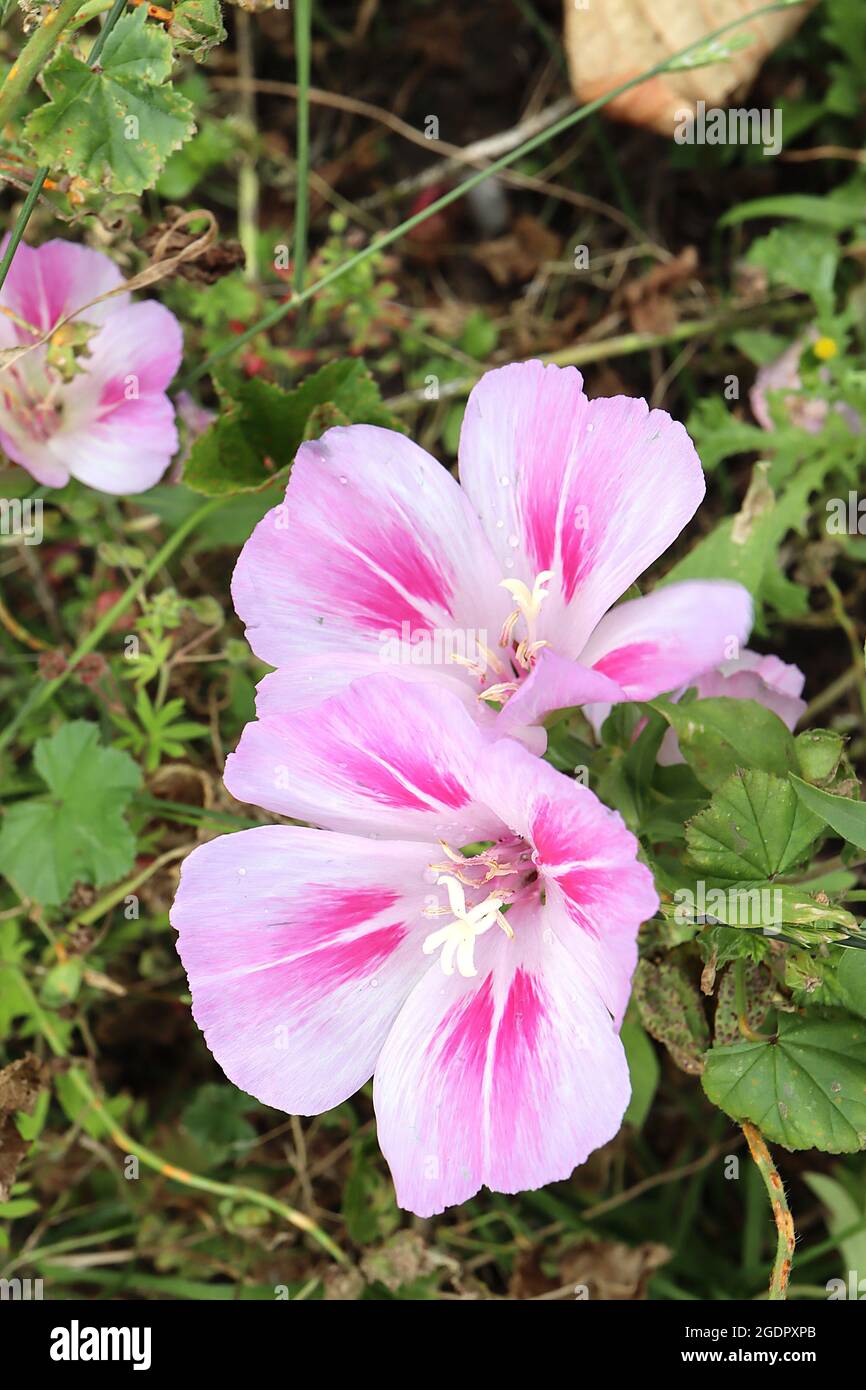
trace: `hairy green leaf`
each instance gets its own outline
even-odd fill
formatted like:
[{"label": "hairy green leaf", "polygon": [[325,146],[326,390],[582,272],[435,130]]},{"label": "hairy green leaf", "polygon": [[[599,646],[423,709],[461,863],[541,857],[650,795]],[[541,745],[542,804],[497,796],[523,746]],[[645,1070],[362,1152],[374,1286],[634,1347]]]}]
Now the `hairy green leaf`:
[{"label": "hairy green leaf", "polygon": [[93,68],[76,58],[68,48],[63,48],[42,73],[42,82],[50,100],[31,113],[24,125],[24,135],[33,147],[38,161],[99,184],[104,183],[114,192],[141,193],[155,182],[169,155],[193,135],[195,128],[190,101],[173,90],[168,82],[172,59],[171,40],[161,28],[146,25],[146,5],[120,18],[106,42],[99,64]]},{"label": "hairy green leaf", "polygon": [[141,780],[140,769],[124,751],[101,746],[98,726],[83,720],[64,724],[52,737],[37,740],[34,758],[35,768],[48,787],[48,794],[12,804],[6,813],[0,833],[0,870],[10,877],[21,892],[46,906],[63,903],[77,881],[99,886],[117,880],[130,870],[135,856],[135,840],[122,813]]}]

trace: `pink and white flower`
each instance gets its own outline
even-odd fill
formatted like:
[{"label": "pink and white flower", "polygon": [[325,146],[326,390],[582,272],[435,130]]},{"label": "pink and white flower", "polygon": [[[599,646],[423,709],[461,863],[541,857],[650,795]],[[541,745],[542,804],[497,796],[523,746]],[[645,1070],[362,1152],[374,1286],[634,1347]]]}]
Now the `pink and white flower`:
[{"label": "pink and white flower", "polygon": [[618,1034],[636,961],[638,928],[659,905],[649,870],[636,859],[637,843],[616,812],[509,738],[495,738],[475,721],[458,698],[384,674],[361,680],[316,708],[272,714],[247,728],[226,769],[226,784],[237,798],[325,828],[273,825],[225,836],[197,848],[185,863],[172,916],[192,993],[194,1016],[230,1080],[268,1104],[292,1113],[315,1114],[341,1103],[372,1076],[380,1143],[393,1172],[399,1203],[423,1216],[472,1197],[482,1184],[509,1193],[562,1179],[618,1131],[629,1097],[628,1069]]},{"label": "pink and white flower", "polygon": [[[177,370],[182,354],[182,330],[172,312],[153,300],[133,303],[129,294],[122,293],[75,314],[67,328],[59,327],[55,347],[76,323],[97,328],[77,358],[80,370],[69,378],[51,361],[51,342],[32,349],[14,362],[0,366],[0,447],[44,486],[63,487],[72,477],[106,493],[129,494],[146,490],[160,479],[178,445],[173,408],[165,392]],[[106,255],[58,238],[35,248],[19,245],[0,294],[0,349],[23,347],[50,331],[72,311],[124,283],[120,271]]]},{"label": "pink and white flower", "polygon": [[[587,400],[578,371],[532,362],[491,371],[469,397],[460,440],[459,467],[462,486],[428,454],[401,434],[365,424],[333,429],[299,449],[283,504],[263,519],[242,551],[233,580],[234,602],[256,655],[278,668],[260,687],[264,709],[299,710],[390,664],[401,679],[435,681],[477,710],[490,701],[503,706],[495,721],[501,733],[540,722],[551,711],[580,704],[649,698],[684,684],[721,661],[733,642],[743,643],[751,627],[751,597],[739,584],[704,581],[681,582],[612,607],[642,572],[665,552],[694,513],[706,490],[700,462],[686,431],[667,414],[631,397]],[[414,659],[425,642],[430,659]]]}]

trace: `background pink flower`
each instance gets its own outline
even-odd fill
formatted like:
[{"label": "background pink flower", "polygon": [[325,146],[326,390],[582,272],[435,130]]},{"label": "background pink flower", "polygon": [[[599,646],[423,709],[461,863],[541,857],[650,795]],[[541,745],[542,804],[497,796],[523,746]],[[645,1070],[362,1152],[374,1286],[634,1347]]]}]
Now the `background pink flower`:
[{"label": "background pink flower", "polygon": [[[745,649],[739,657],[727,660],[716,667],[699,675],[673,694],[672,698],[679,699],[687,688],[696,689],[698,698],[724,697],[754,700],[775,712],[792,732],[806,708],[806,702],[800,698],[805,681],[804,673],[795,665],[783,662],[778,657]],[[669,728],[659,748],[658,762],[664,766],[684,761],[675,731]],[[598,736],[611,710],[611,704],[587,705],[583,711]],[[635,732],[635,738],[645,722],[641,720]]]},{"label": "background pink flower", "polygon": [[636,858],[637,843],[615,812],[512,740],[491,738],[452,695],[438,691],[433,711],[429,690],[384,674],[360,681],[314,710],[294,712],[248,726],[225,772],[232,794],[294,818],[313,819],[326,830],[276,825],[225,836],[196,849],[185,863],[172,917],[192,992],[194,1015],[229,1079],[264,1102],[292,1113],[315,1114],[342,1102],[375,1073],[374,1094],[379,1136],[402,1205],[424,1216],[471,1197],[482,1184],[510,1193],[563,1178],[617,1132],[629,1097],[628,1070],[618,1034],[636,961],[638,927],[658,906],[651,874]]},{"label": "background pink flower", "polygon": [[611,608],[643,571],[665,552],[697,508],[706,489],[699,460],[684,427],[640,400],[624,397],[588,401],[578,371],[531,362],[489,372],[469,397],[458,453],[462,489],[446,470],[404,435],[368,425],[335,428],[299,449],[284,503],[262,520],[240,555],[232,593],[254,652],[280,669],[260,687],[268,707],[303,709],[388,663],[401,678],[441,682],[478,710],[480,699],[505,704],[497,719],[501,732],[538,723],[552,710],[590,702],[648,698],[681,685],[722,660],[731,640],[744,641],[752,624],[750,595],[737,583],[697,581],[677,584]]},{"label": "background pink flower", "polygon": [[[99,328],[77,360],[82,369],[67,380],[49,358],[49,344],[38,347],[0,370],[0,445],[11,460],[25,467],[40,484],[61,488],[73,477],[106,493],[125,494],[144,491],[160,479],[178,445],[173,408],[165,392],[181,361],[182,333],[174,314],[154,300],[132,303],[129,294],[119,294],[76,315],[74,320]],[[0,348],[23,346],[34,340],[31,331],[2,311],[4,306],[42,336],[73,310],[124,282],[119,270],[107,256],[59,238],[36,248],[19,245],[0,295]]]},{"label": "background pink flower", "polygon": [[[800,698],[805,681],[804,673],[795,665],[784,662],[774,655],[761,654],[747,649],[737,658],[724,662],[717,668],[702,675],[691,683],[697,690],[698,698],[724,697],[754,700],[775,712],[792,732],[806,708],[806,702]],[[683,761],[675,731],[669,728],[660,748],[657,760],[663,765]]]}]

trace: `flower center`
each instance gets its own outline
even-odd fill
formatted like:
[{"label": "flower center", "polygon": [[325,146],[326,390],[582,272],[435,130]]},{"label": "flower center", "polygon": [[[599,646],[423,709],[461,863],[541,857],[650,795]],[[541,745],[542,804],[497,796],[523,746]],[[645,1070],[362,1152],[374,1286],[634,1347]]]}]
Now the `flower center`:
[{"label": "flower center", "polygon": [[[517,837],[466,856],[440,841],[448,862],[430,865],[432,870],[446,870],[436,881],[447,890],[448,907],[433,906],[425,909],[425,916],[450,916],[452,920],[426,937],[421,947],[428,956],[441,949],[440,964],[445,975],[453,975],[455,967],[463,977],[475,977],[474,947],[476,938],[497,924],[510,939],[514,933],[505,915],[507,908],[530,891],[537,878],[529,847]],[[511,882],[469,906],[466,901],[466,889],[471,889],[473,897],[492,880],[498,878],[510,878]]]},{"label": "flower center", "polygon": [[0,397],[3,406],[23,431],[41,441],[48,440],[61,424],[61,414],[57,397],[62,380],[49,371],[37,370],[26,373],[12,363],[7,368],[7,374]]},{"label": "flower center", "polygon": [[[538,651],[548,643],[537,639],[537,622],[543,602],[549,596],[547,585],[554,576],[554,571],[544,570],[537,575],[531,588],[520,579],[502,579],[499,586],[508,589],[515,601],[516,605],[504,622],[498,644],[507,650],[516,679],[491,686],[479,694],[479,699],[503,702],[518,688],[519,682],[531,668]],[[524,632],[519,639],[515,639],[515,629],[522,621]]]}]

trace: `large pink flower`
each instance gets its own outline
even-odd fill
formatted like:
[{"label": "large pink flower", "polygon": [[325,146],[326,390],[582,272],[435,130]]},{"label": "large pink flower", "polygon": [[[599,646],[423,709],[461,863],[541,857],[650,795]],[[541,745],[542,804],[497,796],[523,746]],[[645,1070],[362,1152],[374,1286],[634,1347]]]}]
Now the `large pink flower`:
[{"label": "large pink flower", "polygon": [[315,710],[276,714],[247,728],[226,769],[226,783],[236,797],[327,828],[271,826],[224,836],[196,849],[185,863],[172,917],[191,988],[195,1017],[220,1065],[239,1087],[290,1113],[318,1113],[350,1097],[372,1074],[380,1144],[391,1167],[400,1204],[423,1216],[469,1198],[483,1184],[509,1193],[564,1178],[618,1130],[630,1094],[627,1067],[618,1034],[636,960],[638,927],[658,906],[649,870],[636,860],[637,843],[617,814],[513,740],[490,736],[451,693],[426,689],[385,674],[359,681]]},{"label": "large pink flower", "polygon": [[[67,379],[50,360],[50,343],[35,348],[10,365],[0,366],[0,445],[10,459],[26,468],[40,484],[61,488],[73,477],[106,493],[125,494],[143,491],[159,481],[178,445],[173,409],[165,391],[180,364],[183,334],[173,313],[154,301],[135,303],[123,292],[76,315],[74,321],[98,328],[77,360],[82,369]],[[107,256],[59,238],[36,248],[19,245],[0,295],[0,349],[23,347],[50,330],[71,311],[123,283],[121,272]]]},{"label": "large pink flower", "polygon": [[720,663],[733,641],[744,642],[751,625],[751,598],[739,584],[686,581],[611,607],[670,545],[700,504],[705,488],[700,462],[685,430],[662,411],[650,411],[644,401],[625,397],[587,400],[579,372],[533,362],[489,372],[469,397],[460,443],[461,484],[419,447],[398,433],[363,425],[332,429],[298,452],[284,502],[260,523],[241,554],[233,581],[233,599],[255,653],[279,669],[261,687],[267,707],[303,709],[388,663],[404,679],[436,680],[478,709],[479,699],[505,704],[496,722],[502,732],[538,722],[552,710],[595,701],[651,698]]}]

